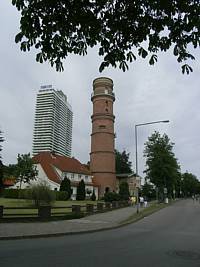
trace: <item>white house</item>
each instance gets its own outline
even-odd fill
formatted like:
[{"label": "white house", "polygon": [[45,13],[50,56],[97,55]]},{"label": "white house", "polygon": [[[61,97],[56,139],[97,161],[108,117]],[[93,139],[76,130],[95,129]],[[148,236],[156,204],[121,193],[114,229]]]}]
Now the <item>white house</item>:
[{"label": "white house", "polygon": [[[71,185],[73,192],[71,198],[76,199],[77,186],[80,181],[84,179],[86,191],[86,196],[88,196],[94,191],[97,199],[98,197],[98,187],[94,185],[92,179],[93,177],[89,169],[86,165],[80,163],[77,159],[64,156],[49,152],[41,152],[34,156],[33,160],[37,169],[38,173],[36,180],[32,181],[31,184],[34,184],[42,181],[46,181],[49,185],[52,190],[58,190],[59,192],[61,181],[66,177],[71,180]],[[31,185],[23,184],[21,188],[26,188]],[[20,186],[17,183],[14,187],[16,188]]]}]

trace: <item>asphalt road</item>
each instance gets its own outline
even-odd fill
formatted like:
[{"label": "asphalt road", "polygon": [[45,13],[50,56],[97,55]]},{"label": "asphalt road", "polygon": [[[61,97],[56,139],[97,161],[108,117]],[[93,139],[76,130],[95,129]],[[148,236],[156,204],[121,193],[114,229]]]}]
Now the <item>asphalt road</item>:
[{"label": "asphalt road", "polygon": [[0,241],[0,267],[6,267],[21,266],[19,267],[45,266],[86,267],[112,266],[119,267],[133,266],[146,267],[200,267],[200,203],[189,200],[183,200],[152,215],[136,223],[118,229],[101,232],[51,238]]}]

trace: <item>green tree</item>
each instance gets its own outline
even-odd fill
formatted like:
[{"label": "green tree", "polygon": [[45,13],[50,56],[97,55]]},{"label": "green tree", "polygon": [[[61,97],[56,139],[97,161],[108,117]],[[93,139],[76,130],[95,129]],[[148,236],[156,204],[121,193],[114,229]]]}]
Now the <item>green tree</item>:
[{"label": "green tree", "polygon": [[183,62],[182,71],[188,73],[193,70],[184,62],[188,59],[196,59],[189,51],[199,46],[200,29],[199,31],[200,17],[199,18],[200,9],[200,5],[198,0],[170,0],[160,1],[150,0],[146,1],[142,0],[133,1],[127,0],[104,1],[98,0],[91,0],[73,1],[59,0],[55,1],[35,0],[30,1],[24,0],[12,0],[12,4],[21,12],[20,31],[16,36],[15,41],[21,43],[21,51],[28,51],[33,47],[40,51],[36,55],[36,60],[41,63],[47,61],[59,71],[63,70],[63,60],[70,54],[86,55],[88,47],[99,46],[98,55],[104,58],[100,66],[100,71],[109,66],[118,67],[124,71],[128,68],[128,63],[134,61],[138,57],[147,58],[150,65],[153,65],[157,60],[157,53],[161,51],[164,52],[171,49],[178,62]]},{"label": "green tree", "polygon": [[[2,131],[0,131],[0,152],[2,151],[2,145],[1,144],[4,140],[3,136],[2,135]],[[1,153],[0,154],[0,160],[2,158]]]},{"label": "green tree", "polygon": [[179,170],[180,168],[173,152],[173,146],[174,144],[170,141],[169,137],[164,133],[162,137],[158,132],[154,132],[148,139],[148,140],[145,144],[144,155],[146,158],[146,170],[144,171],[146,174],[146,178],[158,188],[159,192],[163,192],[166,187],[168,192],[171,197],[179,176]]},{"label": "green tree", "polygon": [[62,191],[66,192],[67,196],[67,198],[68,200],[71,196],[72,192],[71,183],[70,178],[69,180],[66,176],[62,181],[60,187],[60,191]]},{"label": "green tree", "polygon": [[130,196],[129,187],[129,186],[127,182],[121,182],[119,185],[119,191],[120,199],[124,200],[128,200]]},{"label": "green tree", "polygon": [[79,183],[77,187],[77,191],[76,200],[85,200],[86,195],[85,186],[84,180],[82,179]]},{"label": "green tree", "polygon": [[[0,194],[2,189],[3,189],[3,182],[4,170],[4,166],[2,162],[2,158],[1,153],[0,154]],[[2,137],[2,132],[0,131],[0,153],[2,150],[2,146],[1,144],[4,140],[3,135]]]},{"label": "green tree", "polygon": [[195,175],[191,173],[186,172],[182,174],[181,179],[182,177],[181,182],[182,180],[181,187],[182,191],[185,196],[191,196],[195,194],[199,194],[200,192],[200,182]]},{"label": "green tree", "polygon": [[125,150],[121,152],[120,152],[117,150],[115,150],[115,157],[116,169],[116,173],[120,174],[125,173],[131,173],[132,171],[131,167],[132,163],[129,160],[129,152],[128,154]]},{"label": "green tree", "polygon": [[16,175],[16,164],[9,164],[8,166],[4,165],[4,176],[5,178],[9,178],[13,177],[13,179]]},{"label": "green tree", "polygon": [[147,197],[148,199],[149,200],[156,199],[156,191],[154,187],[151,183],[145,182],[143,186],[142,187],[142,191],[141,193],[142,195]]},{"label": "green tree", "polygon": [[22,182],[26,183],[30,183],[31,180],[35,180],[38,173],[38,172],[35,165],[34,167],[34,163],[31,157],[30,158],[30,153],[26,154],[18,154],[17,162],[16,167],[16,173],[17,181],[21,182],[20,183],[20,188],[21,190],[21,186]]}]

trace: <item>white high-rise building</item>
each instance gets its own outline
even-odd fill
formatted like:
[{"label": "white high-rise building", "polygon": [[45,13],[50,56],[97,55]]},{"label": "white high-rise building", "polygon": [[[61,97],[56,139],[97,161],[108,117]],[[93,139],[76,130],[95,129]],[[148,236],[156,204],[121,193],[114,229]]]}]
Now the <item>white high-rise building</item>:
[{"label": "white high-rise building", "polygon": [[52,151],[57,154],[67,156],[71,156],[72,136],[72,126],[73,114],[72,109],[70,105],[67,101],[67,97],[62,91],[53,89],[51,85],[46,85],[41,87],[37,95],[35,115],[34,131],[33,138],[33,155],[43,151]]}]

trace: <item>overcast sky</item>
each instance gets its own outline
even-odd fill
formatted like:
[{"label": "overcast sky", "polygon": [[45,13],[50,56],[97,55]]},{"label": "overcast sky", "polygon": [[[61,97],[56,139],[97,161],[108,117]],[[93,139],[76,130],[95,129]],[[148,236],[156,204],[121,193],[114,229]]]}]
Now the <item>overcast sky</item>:
[{"label": "overcast sky", "polygon": [[1,0],[0,7],[0,78],[0,128],[3,132],[4,139],[2,155],[4,164],[15,163],[18,153],[27,153],[32,151],[32,141],[36,95],[41,85],[52,84],[55,88],[63,91],[67,96],[69,102],[72,106],[74,115],[73,126],[73,132],[72,155],[84,163],[89,161],[92,104],[90,97],[92,90],[92,83],[95,78],[105,76],[113,79],[116,98],[114,105],[114,111],[116,118],[115,124],[116,140],[116,148],[121,151],[125,148],[130,154],[130,159],[135,167],[135,157],[134,124],[169,119],[171,123],[145,126],[138,128],[138,150],[139,174],[143,176],[145,161],[143,157],[144,141],[156,130],[162,133],[166,133],[174,144],[174,152],[180,163],[182,172],[188,171],[200,177],[200,114],[199,110],[200,90],[200,85],[199,51],[194,51],[197,59],[192,65],[195,72],[189,75],[182,75],[180,66],[170,52],[159,56],[158,63],[153,67],[148,65],[146,61],[141,59],[130,65],[129,71],[124,73],[119,70],[109,68],[102,73],[98,72],[100,61],[96,49],[89,50],[88,55],[84,57],[76,56],[71,56],[64,62],[65,72],[58,73],[46,63],[42,64],[36,63],[34,52],[20,52],[19,45],[14,42],[15,35],[19,32],[19,14],[8,0]]}]

